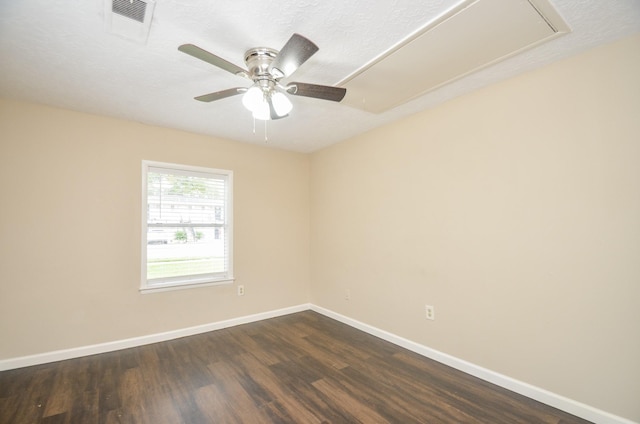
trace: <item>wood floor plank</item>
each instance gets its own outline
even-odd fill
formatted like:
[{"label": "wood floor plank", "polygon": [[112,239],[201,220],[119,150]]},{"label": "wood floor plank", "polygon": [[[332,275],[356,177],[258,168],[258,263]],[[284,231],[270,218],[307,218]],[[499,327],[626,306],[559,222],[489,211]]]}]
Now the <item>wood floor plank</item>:
[{"label": "wood floor plank", "polygon": [[73,365],[68,361],[64,361],[58,369],[54,379],[51,394],[47,400],[43,413],[43,417],[45,418],[62,414],[71,409],[73,404],[72,389],[73,379],[77,376],[72,375],[74,372]]},{"label": "wood floor plank", "polygon": [[42,422],[44,424],[64,424],[68,422],[67,417],[68,414],[65,412],[66,413],[62,413],[45,417],[43,417]]},{"label": "wood floor plank", "polygon": [[338,411],[344,418],[348,422],[357,423],[355,422],[377,424],[388,424],[389,422],[374,410],[354,397],[349,392],[344,390],[336,384],[327,379],[320,379],[311,384],[327,399],[327,403],[332,405],[332,408]]},{"label": "wood floor plank", "polygon": [[314,312],[307,311],[281,317],[155,344],[55,363],[0,372],[0,424],[118,424],[301,423],[395,423],[588,424],[583,420],[426,358]]},{"label": "wood floor plank", "polygon": [[261,388],[261,392],[266,393],[265,399],[273,399],[265,405],[273,412],[278,412],[278,416],[284,417],[283,422],[296,422],[321,423],[325,421],[323,414],[318,412],[327,408],[326,405],[322,405],[317,398],[308,394],[309,387],[301,387],[293,385],[289,382],[278,377],[273,368],[276,364],[268,367],[261,363],[251,354],[246,354],[237,358],[238,362],[242,364],[245,369],[250,370],[252,380]]},{"label": "wood floor plank", "polygon": [[237,422],[245,422],[250,421],[252,416],[254,422],[263,422],[261,414],[258,413],[258,408],[255,401],[245,389],[241,383],[243,375],[237,371],[237,369],[227,362],[217,362],[208,366],[211,370],[214,377],[214,384],[206,387],[216,387],[222,392],[223,396],[221,397],[225,402],[224,407],[220,409],[226,411],[226,415],[235,417]]},{"label": "wood floor plank", "polygon": [[359,391],[362,397],[369,402],[378,405],[379,410],[386,416],[392,418],[402,418],[402,422],[460,422],[473,423],[478,422],[475,418],[458,410],[448,402],[444,402],[438,389],[430,384],[424,376],[420,380],[420,384],[414,383],[414,376],[408,375],[396,374],[392,367],[385,362],[380,363],[371,359],[366,362],[356,364],[344,370],[342,384],[351,388],[355,392]]}]

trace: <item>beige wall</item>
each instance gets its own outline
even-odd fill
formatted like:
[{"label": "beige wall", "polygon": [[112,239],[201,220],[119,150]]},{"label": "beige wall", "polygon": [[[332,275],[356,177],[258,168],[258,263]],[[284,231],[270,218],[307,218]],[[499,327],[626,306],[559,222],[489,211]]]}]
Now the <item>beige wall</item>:
[{"label": "beige wall", "polygon": [[[609,412],[640,421],[640,36],[598,49],[490,87],[314,154],[311,162],[312,258],[311,302],[481,366]],[[425,320],[425,304],[435,305],[436,321]],[[351,300],[344,299],[346,289],[351,290]]]},{"label": "beige wall", "polygon": [[[0,359],[10,358],[164,332],[306,303],[309,297],[309,156],[231,142],[130,122],[23,103],[0,100]],[[143,159],[234,170],[235,268],[237,283],[246,285],[246,296],[235,296],[235,286],[219,286],[141,295],[138,290],[140,283],[141,163]]]}]

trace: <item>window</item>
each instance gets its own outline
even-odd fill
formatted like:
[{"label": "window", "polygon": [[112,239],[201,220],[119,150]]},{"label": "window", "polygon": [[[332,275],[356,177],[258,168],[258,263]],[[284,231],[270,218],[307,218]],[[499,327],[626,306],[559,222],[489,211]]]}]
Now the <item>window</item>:
[{"label": "window", "polygon": [[233,281],[232,252],[232,171],[155,162],[143,161],[142,274],[141,291],[152,291],[212,284],[227,283]]}]

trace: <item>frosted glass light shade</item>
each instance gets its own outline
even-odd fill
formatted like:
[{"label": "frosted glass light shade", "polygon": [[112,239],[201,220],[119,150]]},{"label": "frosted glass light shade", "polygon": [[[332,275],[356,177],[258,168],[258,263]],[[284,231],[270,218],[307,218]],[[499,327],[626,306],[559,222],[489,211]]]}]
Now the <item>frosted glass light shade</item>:
[{"label": "frosted glass light shade", "polygon": [[280,92],[275,92],[271,97],[272,104],[275,111],[278,116],[282,117],[288,114],[292,109],[292,105],[291,101],[287,97],[287,96]]},{"label": "frosted glass light shade", "polygon": [[246,93],[243,95],[242,102],[245,107],[246,108],[254,113],[263,104],[265,104],[264,94],[261,88],[254,85],[248,89]]}]

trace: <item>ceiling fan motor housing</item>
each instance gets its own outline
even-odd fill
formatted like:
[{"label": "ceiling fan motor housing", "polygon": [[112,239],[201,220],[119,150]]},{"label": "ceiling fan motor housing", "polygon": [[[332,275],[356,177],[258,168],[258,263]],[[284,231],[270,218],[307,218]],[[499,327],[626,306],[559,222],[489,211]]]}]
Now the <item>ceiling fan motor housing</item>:
[{"label": "ceiling fan motor housing", "polygon": [[261,79],[265,78],[275,80],[269,70],[269,67],[278,54],[278,51],[270,48],[262,47],[249,49],[245,54],[245,60],[249,73],[250,78],[254,79]]}]

